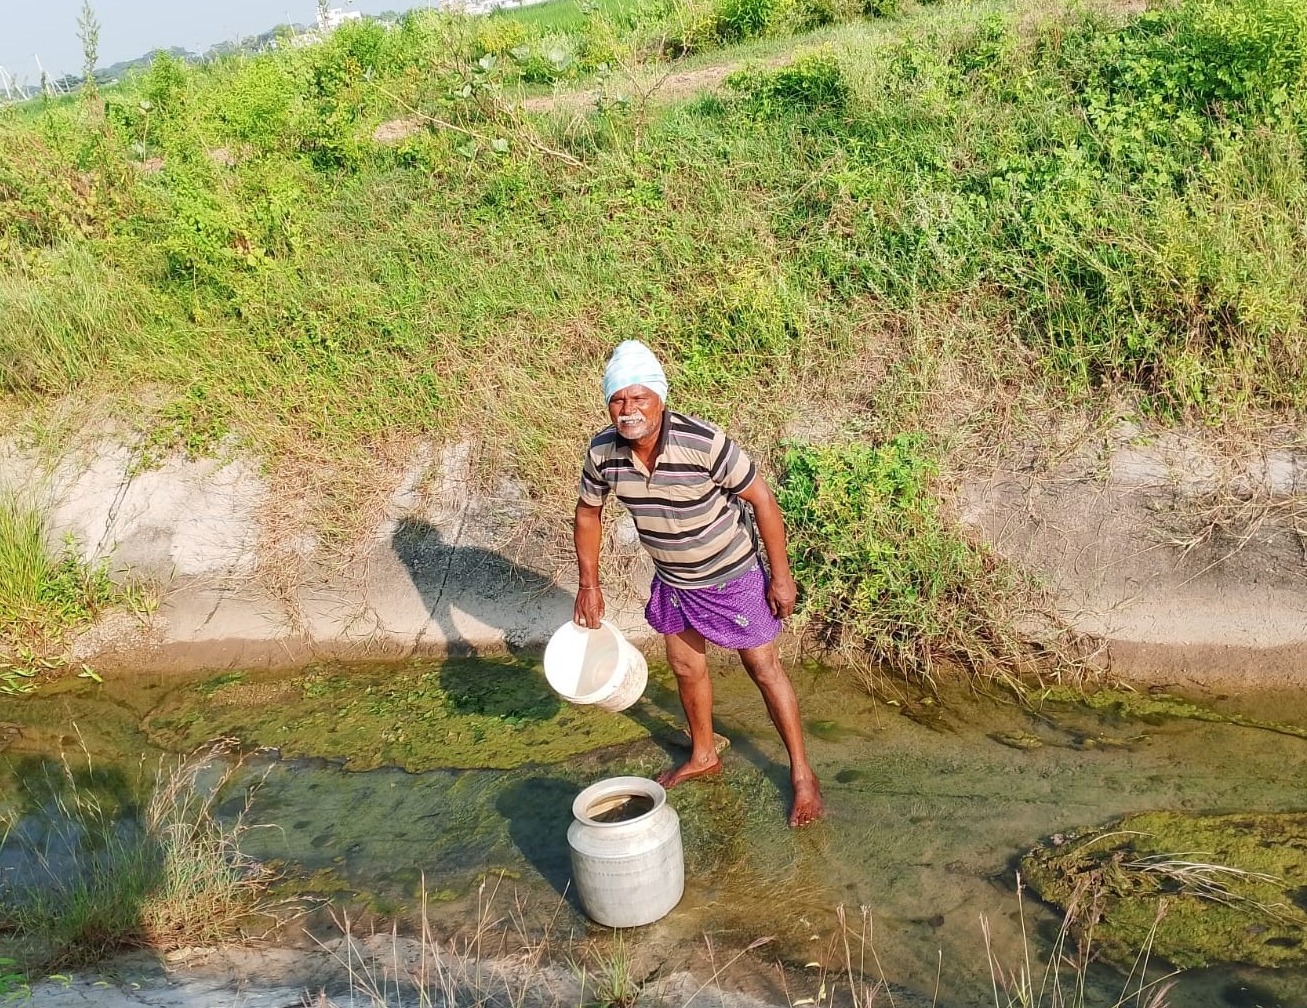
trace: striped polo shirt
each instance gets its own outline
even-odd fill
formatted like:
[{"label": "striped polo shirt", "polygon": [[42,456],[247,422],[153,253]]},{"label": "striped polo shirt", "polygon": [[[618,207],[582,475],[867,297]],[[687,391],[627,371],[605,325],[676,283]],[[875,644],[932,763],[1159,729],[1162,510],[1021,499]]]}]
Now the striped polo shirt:
[{"label": "striped polo shirt", "polygon": [[746,503],[737,497],[752,484],[756,474],[754,464],[720,429],[702,420],[665,409],[652,473],[634,457],[630,443],[610,425],[591,440],[580,480],[579,497],[583,504],[598,507],[612,491],[633,516],[640,538],[662,580],[671,586],[693,588],[725,584],[749,570],[758,560]]}]

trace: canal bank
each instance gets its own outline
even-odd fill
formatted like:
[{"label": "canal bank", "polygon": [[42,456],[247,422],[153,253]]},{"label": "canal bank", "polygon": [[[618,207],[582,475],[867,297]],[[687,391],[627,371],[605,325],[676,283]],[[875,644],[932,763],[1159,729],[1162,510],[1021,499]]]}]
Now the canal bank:
[{"label": "canal bank", "polygon": [[[569,501],[536,502],[528,487],[482,472],[476,442],[418,445],[404,464],[389,467],[357,521],[372,531],[345,544],[296,519],[293,502],[277,499],[257,461],[234,455],[195,460],[174,457],[146,466],[131,443],[93,441],[51,463],[8,443],[0,447],[0,487],[21,490],[49,515],[53,540],[71,535],[83,556],[152,585],[160,604],[147,620],[122,614],[87,632],[74,648],[75,659],[140,670],[299,665],[316,659],[539,652],[551,632],[571,616],[574,576],[564,532]],[[949,505],[971,533],[1042,581],[1058,619],[1094,644],[1096,666],[1128,681],[1243,689],[1301,682],[1307,665],[1307,457],[1296,440],[1238,448],[1191,433],[1121,423],[1110,429],[1082,432],[1069,447],[1031,446],[952,475]],[[652,643],[641,613],[650,572],[628,517],[614,515],[606,546],[609,617],[637,642]]]}]

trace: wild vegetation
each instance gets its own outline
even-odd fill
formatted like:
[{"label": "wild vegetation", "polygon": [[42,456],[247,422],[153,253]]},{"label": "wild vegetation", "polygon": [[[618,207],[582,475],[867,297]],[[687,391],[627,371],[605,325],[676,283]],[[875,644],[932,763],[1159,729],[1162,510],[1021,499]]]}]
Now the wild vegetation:
[{"label": "wild vegetation", "polygon": [[[238,449],[260,456],[296,520],[343,544],[369,526],[395,467],[420,440],[479,434],[484,464],[522,480],[544,519],[563,530],[583,431],[602,423],[595,378],[608,348],[624,336],[645,338],[668,362],[675,405],[723,423],[775,466],[796,436],[849,447],[790,450],[788,504],[803,521],[838,522],[865,508],[868,526],[926,538],[883,562],[910,566],[944,554],[958,560],[937,639],[901,646],[922,613],[922,569],[861,568],[832,553],[844,531],[804,526],[805,609],[814,627],[836,626],[909,672],[929,671],[930,654],[984,659],[1013,634],[999,598],[1022,582],[964,539],[943,504],[951,474],[1050,416],[1105,412],[1218,425],[1300,418],[1306,405],[1303,163],[1307,6],[1302,0],[1176,0],[1135,16],[975,4],[843,3],[838,0],[663,0],[572,9],[557,4],[483,19],[416,10],[394,28],[351,22],[318,44],[186,65],[166,55],[112,90],[0,110],[0,389],[13,430],[59,434],[88,409],[108,410],[150,457]],[[706,52],[739,64],[723,92],[660,103],[659,75]],[[522,97],[574,80],[598,87],[595,107],[526,111]],[[886,474],[868,455],[910,443],[910,496],[871,493]],[[850,510],[817,515],[824,480],[850,494]],[[868,615],[901,612],[897,629]]]},{"label": "wild vegetation", "polygon": [[106,563],[85,564],[73,540],[67,538],[58,552],[50,549],[48,528],[39,509],[8,495],[0,496],[0,695],[25,692],[40,669],[62,666],[61,649],[71,633],[89,624],[110,606],[125,604],[143,606],[146,598],[138,589],[113,583]]},{"label": "wild vegetation", "polygon": [[120,772],[98,768],[89,757],[43,760],[18,768],[23,791],[16,806],[0,808],[0,837],[18,857],[0,885],[0,955],[29,975],[91,964],[123,949],[150,948],[164,952],[190,946],[251,939],[293,918],[297,909],[270,893],[277,876],[271,868],[240,853],[237,842],[246,828],[242,815],[218,817],[217,800],[239,764],[228,761],[233,745],[219,742],[169,765],[161,765],[153,780],[130,780]]}]

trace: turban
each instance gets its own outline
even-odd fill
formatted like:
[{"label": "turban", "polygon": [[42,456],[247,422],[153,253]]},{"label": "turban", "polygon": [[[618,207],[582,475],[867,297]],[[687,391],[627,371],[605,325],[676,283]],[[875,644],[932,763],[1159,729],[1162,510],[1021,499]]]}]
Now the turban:
[{"label": "turban", "polygon": [[662,366],[650,349],[638,340],[625,340],[617,346],[607,364],[604,379],[605,402],[609,401],[616,392],[633,385],[642,385],[654,392],[664,403],[667,397],[668,385]]}]

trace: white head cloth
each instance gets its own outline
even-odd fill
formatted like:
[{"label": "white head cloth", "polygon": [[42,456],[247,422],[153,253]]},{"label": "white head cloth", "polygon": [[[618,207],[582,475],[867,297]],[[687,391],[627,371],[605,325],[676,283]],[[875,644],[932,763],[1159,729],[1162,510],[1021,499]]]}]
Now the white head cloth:
[{"label": "white head cloth", "polygon": [[663,368],[651,350],[641,342],[633,339],[624,341],[617,346],[607,364],[604,377],[605,404],[609,401],[616,392],[633,385],[642,385],[654,392],[665,403],[667,398],[668,384]]}]

